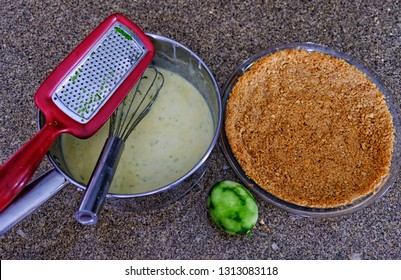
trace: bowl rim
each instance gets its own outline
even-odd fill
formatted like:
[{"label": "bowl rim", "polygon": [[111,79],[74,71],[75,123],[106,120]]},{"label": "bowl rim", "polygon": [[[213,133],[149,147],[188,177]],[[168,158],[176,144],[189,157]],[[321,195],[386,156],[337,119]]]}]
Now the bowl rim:
[{"label": "bowl rim", "polygon": [[[301,217],[324,218],[340,216],[353,213],[362,209],[370,205],[383,195],[396,181],[401,162],[401,124],[399,110],[393,95],[375,73],[369,69],[361,62],[343,53],[336,50],[320,44],[309,42],[295,42],[266,49],[250,57],[241,63],[232,73],[222,88],[223,118],[219,141],[222,151],[233,170],[239,179],[252,191],[259,197],[265,201],[277,207]],[[246,174],[236,159],[230,148],[225,132],[225,126],[226,104],[232,89],[241,75],[248,71],[255,61],[265,56],[287,49],[303,49],[312,52],[314,51],[333,56],[344,60],[361,71],[376,85],[383,95],[387,106],[393,118],[394,134],[394,144],[392,157],[389,174],[383,178],[382,183],[376,187],[375,191],[359,198],[348,204],[342,206],[326,208],[310,207],[300,206],[283,200],[271,194],[263,189],[250,178]]]}]

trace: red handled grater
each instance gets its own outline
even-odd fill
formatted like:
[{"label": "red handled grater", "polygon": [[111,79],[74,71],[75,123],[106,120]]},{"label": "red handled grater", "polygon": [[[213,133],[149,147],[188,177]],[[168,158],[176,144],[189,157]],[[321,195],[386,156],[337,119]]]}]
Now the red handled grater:
[{"label": "red handled grater", "polygon": [[87,138],[96,133],[107,120],[129,92],[153,59],[155,49],[146,34],[127,18],[119,14],[115,14],[109,17],[88,35],[54,70],[40,86],[35,94],[34,99],[37,106],[45,115],[46,123],[38,133],[0,167],[0,211],[4,210],[23,189],[32,177],[38,166],[56,138],[63,133],[69,133],[80,138]]}]

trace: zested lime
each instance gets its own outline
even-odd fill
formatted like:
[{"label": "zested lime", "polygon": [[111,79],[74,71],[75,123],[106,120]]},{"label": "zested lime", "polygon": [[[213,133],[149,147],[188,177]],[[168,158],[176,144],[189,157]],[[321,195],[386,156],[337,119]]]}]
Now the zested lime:
[{"label": "zested lime", "polygon": [[221,228],[226,232],[230,234],[249,234],[256,223],[258,218],[258,207],[254,198],[250,192],[242,185],[236,182],[225,180],[214,185],[211,190],[208,199],[208,207],[212,220]]}]

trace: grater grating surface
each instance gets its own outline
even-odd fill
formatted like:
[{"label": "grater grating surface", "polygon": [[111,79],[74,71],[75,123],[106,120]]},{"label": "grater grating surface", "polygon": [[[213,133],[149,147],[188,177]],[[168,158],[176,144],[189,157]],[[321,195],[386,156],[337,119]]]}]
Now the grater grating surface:
[{"label": "grater grating surface", "polygon": [[122,24],[117,22],[110,28],[108,32],[82,59],[69,74],[60,84],[52,95],[52,100],[63,112],[76,121],[83,124],[87,123],[96,114],[122,82],[142,59],[146,53],[147,49],[131,30]]}]

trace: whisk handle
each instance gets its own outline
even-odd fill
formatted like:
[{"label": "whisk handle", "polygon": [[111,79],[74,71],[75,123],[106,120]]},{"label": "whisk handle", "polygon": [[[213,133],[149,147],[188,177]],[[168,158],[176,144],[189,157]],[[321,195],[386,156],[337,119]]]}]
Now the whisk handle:
[{"label": "whisk handle", "polygon": [[124,147],[124,141],[120,138],[111,135],[106,141],[91,178],[85,192],[78,211],[74,215],[75,219],[80,223],[84,225],[93,225],[97,223],[99,214],[115,173],[119,161]]}]

